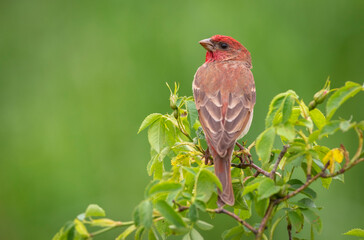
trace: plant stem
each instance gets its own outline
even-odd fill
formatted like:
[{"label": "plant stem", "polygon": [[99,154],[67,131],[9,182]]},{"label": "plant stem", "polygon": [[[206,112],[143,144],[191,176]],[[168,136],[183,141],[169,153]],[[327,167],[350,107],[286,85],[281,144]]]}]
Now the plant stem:
[{"label": "plant stem", "polygon": [[227,215],[233,218],[246,227],[255,234],[257,234],[257,230],[248,223],[240,218],[240,217],[233,213],[227,210],[222,208],[217,208],[219,209],[206,209],[207,212],[222,213]]},{"label": "plant stem", "polygon": [[280,162],[284,156],[287,151],[289,147],[289,145],[284,145],[282,150],[279,155],[277,160],[270,174],[270,178],[274,180],[275,180],[275,174]]}]

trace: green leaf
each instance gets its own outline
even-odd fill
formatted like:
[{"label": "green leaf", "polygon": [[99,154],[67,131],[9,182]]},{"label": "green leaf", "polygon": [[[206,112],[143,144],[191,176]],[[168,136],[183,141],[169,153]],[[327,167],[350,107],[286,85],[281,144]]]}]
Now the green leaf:
[{"label": "green leaf", "polygon": [[263,199],[268,198],[273,195],[279,192],[281,188],[279,186],[275,186],[275,184],[273,180],[269,178],[265,178],[260,184],[258,188],[258,201],[262,200]]},{"label": "green leaf", "polygon": [[203,201],[203,202],[207,202],[210,198],[215,189],[215,185],[220,189],[222,189],[222,186],[219,180],[216,176],[216,175],[206,169],[202,169],[199,173],[197,177],[196,189],[195,193],[197,199]]},{"label": "green leaf", "polygon": [[242,225],[237,225],[239,226],[236,226],[223,232],[222,237],[222,239],[230,239],[234,237],[237,239],[241,239],[240,238],[244,233],[244,229]]},{"label": "green leaf", "polygon": [[105,212],[101,207],[96,204],[90,204],[87,208],[85,213],[85,217],[103,217],[105,216]]},{"label": "green leaf", "polygon": [[340,129],[341,120],[335,120],[330,122],[329,122],[321,129],[320,133],[319,138],[323,138],[321,137],[331,135],[333,134]]},{"label": "green leaf", "polygon": [[290,118],[292,113],[292,108],[294,104],[295,99],[290,95],[287,95],[287,96],[284,102],[282,110],[282,122],[283,124],[287,122]]},{"label": "green leaf", "polygon": [[151,201],[147,200],[145,200],[138,205],[134,211],[134,221],[136,226],[143,226],[148,229],[149,228],[152,226],[153,216],[153,206]]},{"label": "green leaf", "polygon": [[320,217],[313,211],[309,209],[302,209],[301,211],[307,221],[312,224],[312,226],[318,231],[316,232],[321,232],[322,225]]},{"label": "green leaf", "polygon": [[154,228],[151,228],[149,231],[148,236],[148,240],[159,240],[159,237]]},{"label": "green leaf", "polygon": [[233,188],[235,200],[234,206],[232,206],[236,209],[243,209],[247,210],[248,208],[248,206],[245,199],[244,198],[242,192],[243,194],[243,187],[241,183],[239,182],[240,183],[235,183],[233,184]]},{"label": "green leaf", "polygon": [[187,217],[192,221],[190,222],[195,222],[197,221],[199,216],[198,217],[199,213],[198,215],[198,210],[195,204],[192,204],[189,208],[187,215]]},{"label": "green leaf", "polygon": [[192,228],[190,235],[191,235],[191,240],[202,240],[204,239],[201,235],[196,229]]},{"label": "green leaf", "polygon": [[190,126],[190,129],[192,129],[195,123],[198,118],[198,112],[196,108],[196,106],[194,101],[186,101],[187,110],[188,114],[188,118]]},{"label": "green leaf", "polygon": [[298,97],[294,91],[290,90],[286,91],[288,92],[277,94],[273,99],[270,104],[268,113],[265,122],[266,128],[272,127],[274,120],[278,117],[278,113],[282,113],[282,120],[277,122],[278,123],[282,122],[284,123],[290,119],[292,113],[292,109],[294,101],[295,100],[293,99]]},{"label": "green leaf", "polygon": [[66,223],[60,230],[52,239],[53,240],[64,240],[73,239],[74,232],[74,228],[75,224],[73,221],[70,221]]},{"label": "green leaf", "polygon": [[[290,185],[290,190],[295,190],[302,186],[304,183],[297,179],[292,179],[286,183]],[[310,188],[306,188],[300,193],[304,194],[309,197],[315,199],[317,195],[315,191]]]},{"label": "green leaf", "polygon": [[149,127],[148,132],[148,139],[151,146],[153,150],[160,154],[162,150],[167,147],[171,147],[175,144],[176,140],[176,134],[174,125],[170,121],[163,118],[159,118],[158,120],[154,121],[154,123]]},{"label": "green leaf", "polygon": [[363,88],[360,84],[348,81],[347,83],[346,81],[345,86],[344,86],[340,88],[332,95],[330,97],[327,102],[326,107],[326,115],[327,119],[331,119],[331,118],[339,107],[346,101],[351,97],[355,96],[357,93],[363,90]]},{"label": "green leaf", "polygon": [[153,113],[149,115],[143,120],[143,121],[138,131],[138,133],[139,133],[147,127],[152,124],[162,116],[162,114],[158,113]]},{"label": "green leaf", "polygon": [[125,240],[127,237],[128,236],[134,231],[136,230],[136,226],[134,225],[129,226],[126,230],[125,228],[124,232],[119,235],[116,239],[117,240]]},{"label": "green leaf", "polygon": [[257,177],[257,178],[250,182],[245,186],[243,191],[243,195],[245,195],[255,190],[259,187],[260,183],[265,179],[262,177]]},{"label": "green leaf", "polygon": [[91,221],[91,225],[93,226],[104,227],[109,227],[116,226],[121,222],[117,222],[113,220],[106,218],[103,218],[99,219],[94,219]]},{"label": "green leaf", "polygon": [[204,231],[208,230],[211,230],[214,226],[208,223],[201,220],[199,220],[194,224],[197,224],[195,225],[201,229],[202,230],[206,230]]},{"label": "green leaf", "polygon": [[276,129],[277,129],[277,134],[284,137],[285,138],[289,141],[293,141],[296,135],[296,132],[294,126],[288,122],[289,123],[283,124],[279,124]]},{"label": "green leaf", "polygon": [[261,200],[259,200],[256,198],[255,197],[256,202],[255,200],[255,209],[259,216],[263,217],[269,204],[269,199],[265,198]]},{"label": "green leaf", "polygon": [[159,154],[155,154],[152,158],[148,163],[147,168],[148,175],[151,176],[153,173],[154,175],[154,180],[159,179],[161,179],[163,174],[164,166],[163,162],[161,161],[159,161]]},{"label": "green leaf", "polygon": [[316,206],[312,199],[308,198],[304,198],[300,200],[296,203],[296,205],[301,208],[316,208]]},{"label": "green leaf", "polygon": [[319,109],[316,108],[314,109],[309,112],[311,118],[318,129],[320,129],[325,125],[326,121],[326,119],[324,115]]},{"label": "green leaf", "polygon": [[170,192],[177,191],[182,189],[182,185],[180,183],[170,182],[161,182],[151,187],[149,191],[148,197],[149,197],[155,194],[166,192]]},{"label": "green leaf", "polygon": [[356,229],[352,229],[342,235],[356,236],[359,237],[364,237],[364,230],[359,228],[354,228]]},{"label": "green leaf", "polygon": [[77,233],[81,235],[81,236],[86,238],[89,237],[89,234],[85,226],[80,220],[76,219],[74,221],[75,227],[75,231],[76,229]]},{"label": "green leaf", "polygon": [[264,132],[259,135],[256,141],[256,150],[258,157],[259,155],[259,160],[260,160],[264,163],[268,162],[269,161],[274,142],[275,134],[275,129],[272,127],[267,129]]},{"label": "green leaf", "polygon": [[136,230],[134,239],[137,240],[142,240],[146,229],[144,229],[146,228],[142,226],[140,227]]},{"label": "green leaf", "polygon": [[295,229],[296,233],[297,233],[301,231],[303,227],[304,219],[303,215],[299,212],[295,211],[290,211],[288,212],[288,216],[290,219],[292,224]]},{"label": "green leaf", "polygon": [[173,224],[178,228],[182,228],[186,227],[186,225],[179,214],[175,212],[173,208],[169,205],[168,205],[166,201],[162,200],[158,200],[155,205],[156,208],[161,214],[163,216],[171,223]]}]

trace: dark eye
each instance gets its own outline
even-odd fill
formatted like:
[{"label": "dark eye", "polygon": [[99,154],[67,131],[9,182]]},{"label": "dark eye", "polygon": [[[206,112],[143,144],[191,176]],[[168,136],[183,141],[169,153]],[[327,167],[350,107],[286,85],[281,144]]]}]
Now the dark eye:
[{"label": "dark eye", "polygon": [[222,42],[219,44],[222,49],[227,49],[228,48],[228,44],[223,42]]}]

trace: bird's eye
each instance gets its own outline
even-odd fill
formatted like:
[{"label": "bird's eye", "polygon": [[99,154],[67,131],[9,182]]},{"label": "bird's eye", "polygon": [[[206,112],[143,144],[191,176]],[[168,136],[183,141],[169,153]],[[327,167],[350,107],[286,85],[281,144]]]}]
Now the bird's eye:
[{"label": "bird's eye", "polygon": [[220,46],[222,49],[227,49],[228,48],[228,44],[223,42],[222,43],[221,41]]}]

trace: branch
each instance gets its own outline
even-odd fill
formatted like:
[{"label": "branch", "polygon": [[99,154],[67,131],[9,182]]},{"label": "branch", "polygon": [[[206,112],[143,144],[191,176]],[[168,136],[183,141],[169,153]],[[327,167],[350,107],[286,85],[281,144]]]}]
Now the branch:
[{"label": "branch", "polygon": [[277,160],[271,172],[270,173],[270,178],[274,180],[275,180],[275,174],[279,164],[282,159],[287,151],[289,147],[289,145],[284,145],[282,150],[279,155]]},{"label": "branch", "polygon": [[231,166],[238,168],[244,169],[248,167],[250,167],[256,169],[258,173],[260,173],[268,177],[270,177],[270,173],[264,170],[258,166],[256,165],[252,162],[248,163],[243,163],[235,164],[237,163],[232,163]]},{"label": "branch", "polygon": [[206,209],[208,212],[221,213],[225,214],[233,218],[246,227],[255,234],[257,234],[257,230],[248,223],[240,218],[240,217],[233,213],[227,210],[222,208],[217,208],[219,209]]},{"label": "branch", "polygon": [[271,215],[276,204],[275,203],[275,202],[270,200],[270,202],[265,214],[262,220],[257,233],[256,235],[256,239],[259,240],[261,239],[264,231],[266,227],[266,225]]},{"label": "branch", "polygon": [[364,161],[364,158],[360,158],[353,162],[350,166],[345,168],[345,167],[341,169],[334,173],[330,174],[324,174],[320,177],[325,178],[329,178],[337,176],[344,173],[345,172],[351,168],[359,163]]},{"label": "branch", "polygon": [[294,191],[286,195],[285,197],[275,200],[275,203],[276,205],[283,201],[287,200],[292,197],[296,195],[308,187],[309,185],[320,177],[324,176],[326,170],[329,165],[330,162],[328,161],[320,173],[316,174],[313,178],[311,178],[305,182],[302,186],[298,188]]}]

